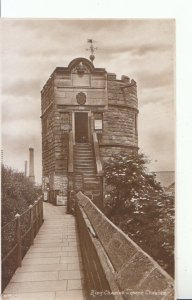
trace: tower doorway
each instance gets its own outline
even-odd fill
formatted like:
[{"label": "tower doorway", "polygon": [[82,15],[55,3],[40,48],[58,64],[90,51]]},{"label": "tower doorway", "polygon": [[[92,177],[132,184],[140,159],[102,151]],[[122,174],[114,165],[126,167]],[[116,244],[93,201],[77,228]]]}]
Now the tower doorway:
[{"label": "tower doorway", "polygon": [[75,112],[75,142],[80,143],[87,143],[89,141],[88,134],[88,113],[86,112]]}]

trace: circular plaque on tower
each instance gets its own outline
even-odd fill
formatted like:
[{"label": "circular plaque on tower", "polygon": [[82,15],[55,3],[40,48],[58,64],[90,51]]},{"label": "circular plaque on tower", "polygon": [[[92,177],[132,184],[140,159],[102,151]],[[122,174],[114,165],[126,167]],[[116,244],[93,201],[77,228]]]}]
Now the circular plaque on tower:
[{"label": "circular plaque on tower", "polygon": [[81,92],[76,95],[77,103],[80,105],[84,105],[86,102],[86,94],[82,92]]}]

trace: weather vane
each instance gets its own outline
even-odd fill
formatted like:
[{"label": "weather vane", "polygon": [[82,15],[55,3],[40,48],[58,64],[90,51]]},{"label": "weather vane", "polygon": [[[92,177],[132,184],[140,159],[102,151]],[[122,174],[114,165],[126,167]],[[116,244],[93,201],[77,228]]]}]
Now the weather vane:
[{"label": "weather vane", "polygon": [[86,50],[91,52],[91,55],[89,57],[92,62],[93,62],[93,61],[95,58],[94,53],[97,49],[97,47],[94,47],[93,43],[95,42],[97,42],[92,39],[88,39],[87,41],[90,45],[91,46],[87,49]]}]

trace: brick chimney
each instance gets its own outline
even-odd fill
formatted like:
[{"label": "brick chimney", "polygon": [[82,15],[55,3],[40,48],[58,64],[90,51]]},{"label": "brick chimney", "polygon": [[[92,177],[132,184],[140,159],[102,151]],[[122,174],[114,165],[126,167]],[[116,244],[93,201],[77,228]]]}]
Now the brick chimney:
[{"label": "brick chimney", "polygon": [[29,148],[29,180],[34,183],[35,183],[34,168],[34,150],[33,148]]},{"label": "brick chimney", "polygon": [[27,177],[27,160],[25,160],[24,165],[24,176]]}]

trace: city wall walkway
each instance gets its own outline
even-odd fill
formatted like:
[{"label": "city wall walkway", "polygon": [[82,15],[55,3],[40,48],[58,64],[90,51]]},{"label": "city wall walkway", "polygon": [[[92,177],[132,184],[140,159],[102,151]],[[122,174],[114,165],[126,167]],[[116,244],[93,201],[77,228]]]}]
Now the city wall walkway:
[{"label": "city wall walkway", "polygon": [[34,241],[34,245],[28,251],[22,262],[22,267],[18,268],[5,290],[3,294],[3,299],[10,300],[61,300],[84,300],[82,264],[77,231],[75,222],[75,218],[71,215],[66,214],[65,207],[54,206],[48,203],[44,203],[44,222],[39,231]]}]

